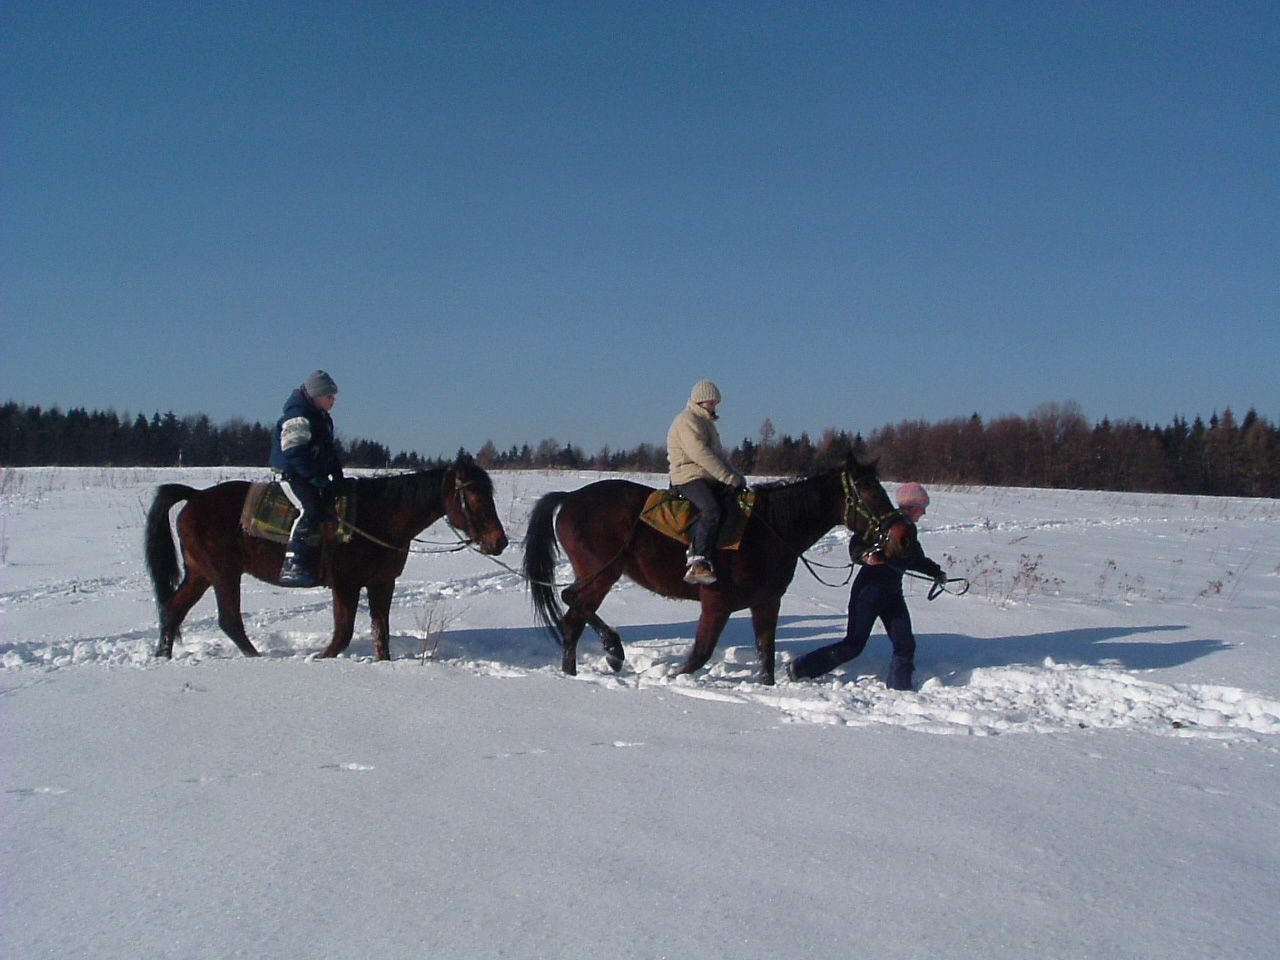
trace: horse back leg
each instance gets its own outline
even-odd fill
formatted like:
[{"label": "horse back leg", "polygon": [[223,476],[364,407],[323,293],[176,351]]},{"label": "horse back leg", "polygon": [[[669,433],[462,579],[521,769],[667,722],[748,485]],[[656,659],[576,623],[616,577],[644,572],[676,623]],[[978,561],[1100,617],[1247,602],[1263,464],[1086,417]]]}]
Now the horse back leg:
[{"label": "horse back leg", "polygon": [[729,619],[730,611],[726,606],[707,598],[707,589],[703,588],[702,610],[697,627],[694,644],[686,660],[678,670],[680,674],[692,673],[705,665],[714,651],[720,636]]},{"label": "horse back leg", "polygon": [[773,685],[775,681],[775,639],[781,601],[781,596],[751,608],[751,613],[756,643],[758,668],[757,673],[757,682],[766,685]]},{"label": "horse back leg", "polygon": [[587,619],[587,623],[592,627],[601,639],[607,663],[611,670],[616,673],[620,671],[625,660],[625,655],[619,634],[596,613],[591,613]]},{"label": "horse back leg", "polygon": [[616,672],[622,667],[623,655],[620,638],[598,615],[596,611],[611,588],[616,583],[620,573],[612,568],[604,568],[565,589],[561,596],[567,608],[562,620],[563,645],[562,650],[562,670],[568,675],[576,675],[576,648],[584,628],[590,624],[602,639],[608,664]]},{"label": "horse back leg", "polygon": [[[360,588],[357,586],[353,592],[348,589],[333,588],[333,608],[334,630],[333,636],[329,644],[317,657],[328,658],[336,657],[347,649],[353,636]],[[377,659],[386,659],[384,656]]]},{"label": "horse back leg", "polygon": [[225,577],[213,584],[218,606],[218,620],[220,628],[236,645],[245,656],[258,657],[259,652],[249,639],[244,627],[241,608],[241,580],[239,575]]},{"label": "horse back leg", "polygon": [[565,591],[568,606],[561,620],[562,646],[562,670],[566,675],[573,676],[577,675],[576,658],[576,648],[589,616],[595,615],[578,606],[567,596],[570,591]]},{"label": "horse back leg", "polygon": [[160,606],[160,639],[154,654],[158,658],[171,659],[175,641],[180,637],[182,624],[189,612],[210,587],[210,580],[189,571],[172,597]]}]

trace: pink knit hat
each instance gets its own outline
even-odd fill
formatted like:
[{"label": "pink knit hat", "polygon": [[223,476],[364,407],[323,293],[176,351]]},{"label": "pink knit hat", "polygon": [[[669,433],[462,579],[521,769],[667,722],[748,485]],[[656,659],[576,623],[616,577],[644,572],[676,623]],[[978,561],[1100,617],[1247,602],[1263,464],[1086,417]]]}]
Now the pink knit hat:
[{"label": "pink knit hat", "polygon": [[904,484],[898,488],[896,496],[899,507],[916,506],[928,507],[930,500],[929,495],[922,485],[913,481]]}]

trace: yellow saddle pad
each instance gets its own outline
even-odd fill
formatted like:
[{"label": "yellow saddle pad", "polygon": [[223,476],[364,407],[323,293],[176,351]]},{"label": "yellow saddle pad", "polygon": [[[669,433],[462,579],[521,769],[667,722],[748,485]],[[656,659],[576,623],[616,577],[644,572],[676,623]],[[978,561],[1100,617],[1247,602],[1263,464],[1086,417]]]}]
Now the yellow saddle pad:
[{"label": "yellow saddle pad", "polygon": [[[252,482],[241,513],[241,528],[247,535],[286,544],[299,511],[288,498],[278,482]],[[351,479],[340,480],[334,504],[338,517],[348,521],[353,514],[355,486]],[[345,543],[352,539],[352,530],[343,523],[339,528],[335,540]],[[308,541],[313,545],[321,543],[321,532],[317,531]]]},{"label": "yellow saddle pad", "polygon": [[[686,545],[690,543],[689,530],[697,516],[697,511],[692,503],[669,490],[655,490],[647,499],[641,514],[641,520],[656,530]],[[739,494],[737,500],[738,509],[731,511],[722,523],[717,544],[718,549],[738,549],[756,500],[756,494],[749,490]]]}]

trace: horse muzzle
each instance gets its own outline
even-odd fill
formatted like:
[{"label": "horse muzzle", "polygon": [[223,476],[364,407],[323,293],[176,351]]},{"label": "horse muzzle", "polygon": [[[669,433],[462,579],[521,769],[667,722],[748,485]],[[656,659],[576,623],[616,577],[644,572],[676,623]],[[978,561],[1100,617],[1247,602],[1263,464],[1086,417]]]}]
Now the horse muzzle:
[{"label": "horse muzzle", "polygon": [[882,536],[881,549],[887,558],[894,559],[905,555],[913,550],[918,541],[916,527],[904,519],[900,519],[892,522]]}]

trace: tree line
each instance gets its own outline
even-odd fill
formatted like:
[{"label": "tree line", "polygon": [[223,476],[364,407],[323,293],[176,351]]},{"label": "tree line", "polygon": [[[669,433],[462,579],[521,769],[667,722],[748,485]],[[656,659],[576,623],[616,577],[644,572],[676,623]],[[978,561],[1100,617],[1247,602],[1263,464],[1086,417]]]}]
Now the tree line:
[{"label": "tree line", "polygon": [[1280,430],[1251,409],[1239,421],[1229,407],[1205,422],[1198,416],[1191,422],[1180,416],[1165,426],[1105,419],[1090,426],[1074,403],[1040,405],[1028,417],[1006,416],[984,422],[978,415],[936,423],[906,421],[876,430],[868,437],[867,450],[882,457],[883,472],[888,476],[953,483],[1265,497],[1280,497]]},{"label": "tree line", "polygon": [[[1239,420],[1229,408],[1205,421],[1177,416],[1166,426],[1106,419],[1090,425],[1074,402],[1041,404],[1027,416],[1009,415],[986,420],[978,415],[936,422],[908,420],[882,426],[866,434],[831,427],[817,437],[777,435],[770,420],[763,421],[757,438],[744,438],[729,451],[735,467],[754,476],[803,475],[841,462],[850,454],[879,461],[883,476],[924,482],[1269,497],[1280,497],[1280,429],[1251,409]],[[179,418],[172,413],[120,418],[114,412],[45,410],[9,403],[0,408],[0,466],[262,466],[266,461],[273,428],[237,419],[216,426],[204,415]],[[473,455],[485,469],[565,469],[661,473],[667,468],[664,446],[647,444],[617,451],[607,446],[590,455],[577,445],[546,439],[500,450],[489,440]],[[402,451],[393,456],[386,446],[372,441],[340,439],[344,463],[356,468],[415,469],[439,465],[441,461]]]},{"label": "tree line", "polygon": [[[216,426],[205,414],[180,418],[173,413],[121,417],[112,411],[42,409],[9,402],[0,408],[0,464],[7,466],[264,466],[269,455],[274,427],[235,419]],[[403,452],[393,459],[384,445],[359,439],[343,443],[344,461],[355,467],[423,467],[423,460]]]}]

